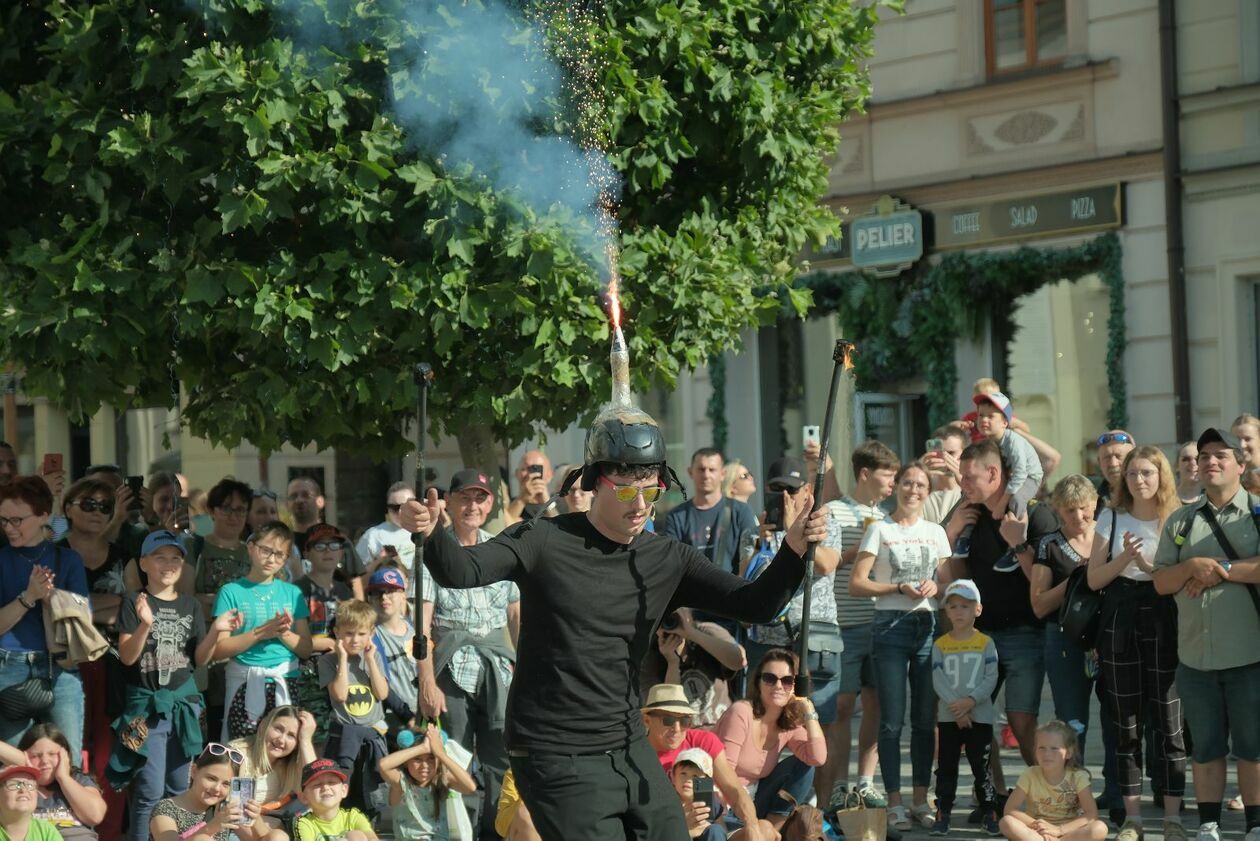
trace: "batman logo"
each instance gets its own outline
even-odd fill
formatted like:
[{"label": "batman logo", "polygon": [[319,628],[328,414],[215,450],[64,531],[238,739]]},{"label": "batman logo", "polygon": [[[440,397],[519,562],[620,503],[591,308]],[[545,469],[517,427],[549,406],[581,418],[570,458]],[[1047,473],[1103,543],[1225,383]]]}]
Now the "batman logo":
[{"label": "batman logo", "polygon": [[345,706],[347,713],[356,718],[368,716],[376,705],[376,700],[369,687],[361,684],[349,685]]}]

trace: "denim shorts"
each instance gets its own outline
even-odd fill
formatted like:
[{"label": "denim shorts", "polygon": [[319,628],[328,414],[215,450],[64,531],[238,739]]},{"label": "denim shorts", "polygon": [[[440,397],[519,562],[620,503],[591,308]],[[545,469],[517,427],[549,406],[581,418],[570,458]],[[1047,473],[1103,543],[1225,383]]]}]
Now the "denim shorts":
[{"label": "denim shorts", "polygon": [[1045,633],[1043,627],[1020,626],[1013,628],[988,631],[988,635],[993,639],[998,654],[999,680],[993,698],[997,698],[997,690],[1005,686],[1005,709],[1008,714],[1014,712],[1038,715],[1040,710],[1044,675]]},{"label": "denim shorts", "polygon": [[1201,764],[1225,758],[1231,751],[1239,761],[1260,762],[1260,681],[1260,662],[1232,668],[1208,671],[1198,670],[1180,663],[1176,672],[1176,685],[1182,701],[1182,709],[1192,735],[1192,760]]},{"label": "denim shorts", "polygon": [[845,649],[841,656],[841,668],[837,694],[857,694],[862,688],[874,688],[875,684],[872,656],[872,626],[868,624],[840,629]]}]

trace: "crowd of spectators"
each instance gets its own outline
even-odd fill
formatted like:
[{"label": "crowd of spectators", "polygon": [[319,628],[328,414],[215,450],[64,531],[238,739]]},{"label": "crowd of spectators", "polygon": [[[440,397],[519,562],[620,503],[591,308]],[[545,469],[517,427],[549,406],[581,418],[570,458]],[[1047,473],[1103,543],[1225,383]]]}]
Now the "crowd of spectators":
[{"label": "crowd of spectators", "polygon": [[[1223,807],[1242,810],[1249,841],[1260,841],[1260,456],[1260,420],[1248,414],[1167,454],[1120,429],[1099,432],[1096,477],[1054,476],[1061,456],[1019,419],[994,381],[980,380],[971,412],[935,433],[917,458],[902,459],[882,442],[862,442],[841,472],[814,443],[774,461],[763,478],[712,448],[697,450],[687,467],[691,497],[656,516],[657,537],[692,545],[719,568],[753,580],[768,566],[821,471],[828,533],[800,590],[773,621],[750,626],[681,606],[663,616],[639,677],[643,734],[669,777],[692,838],[776,838],[798,805],[815,801],[829,815],[855,804],[888,808],[890,830],[948,834],[963,754],[975,780],[969,823],[1018,841],[1058,837],[1099,841],[1114,823],[1120,841],[1142,841],[1141,798],[1146,777],[1168,841],[1188,838],[1181,822],[1188,778],[1193,781],[1199,841],[1218,841]],[[174,839],[376,838],[539,839],[510,769],[504,735],[522,613],[530,604],[513,581],[467,589],[443,587],[415,564],[416,546],[398,516],[415,491],[402,482],[387,489],[381,522],[351,534],[325,521],[323,489],[308,476],[292,480],[283,495],[227,477],[200,495],[173,473],[157,472],[139,487],[111,465],[97,465],[69,485],[60,469],[21,477],[11,447],[0,445],[0,837]],[[520,461],[502,523],[588,511],[591,490],[558,491],[570,469],[533,450]],[[445,524],[462,547],[489,542],[497,483],[474,467],[456,472],[443,491]],[[1098,799],[1081,764],[1096,701],[1106,756]],[[1070,632],[1058,615],[1074,599],[1097,613],[1089,635]],[[1022,769],[1008,787],[1001,752],[1016,747]],[[1239,797],[1227,802],[1225,762],[1237,761]],[[911,765],[909,802],[901,791],[903,744]],[[412,656],[417,634],[428,656]],[[1047,679],[1053,708],[1041,704]]]}]

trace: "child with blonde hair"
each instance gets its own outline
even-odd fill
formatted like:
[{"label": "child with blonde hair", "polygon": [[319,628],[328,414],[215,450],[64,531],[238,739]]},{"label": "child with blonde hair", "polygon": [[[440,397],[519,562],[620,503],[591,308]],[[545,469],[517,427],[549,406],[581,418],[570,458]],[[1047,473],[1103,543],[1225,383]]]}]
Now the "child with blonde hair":
[{"label": "child with blonde hair", "polygon": [[1057,720],[1038,727],[1036,733],[1036,748],[1037,765],[1024,772],[1008,799],[1000,826],[1003,835],[1012,841],[1042,841],[1059,837],[1065,841],[1104,841],[1108,833],[1107,825],[1098,819],[1097,807],[1090,790],[1090,775],[1080,765],[1076,734],[1069,725]]}]

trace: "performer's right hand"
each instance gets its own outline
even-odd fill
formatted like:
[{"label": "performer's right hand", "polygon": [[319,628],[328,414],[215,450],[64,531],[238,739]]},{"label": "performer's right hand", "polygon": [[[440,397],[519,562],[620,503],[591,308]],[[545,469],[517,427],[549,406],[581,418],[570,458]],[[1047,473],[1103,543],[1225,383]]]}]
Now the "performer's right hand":
[{"label": "performer's right hand", "polygon": [[426,497],[423,502],[413,499],[403,504],[399,514],[399,522],[403,528],[412,533],[423,533],[426,538],[431,534],[440,517],[439,502],[436,489],[430,488]]}]

